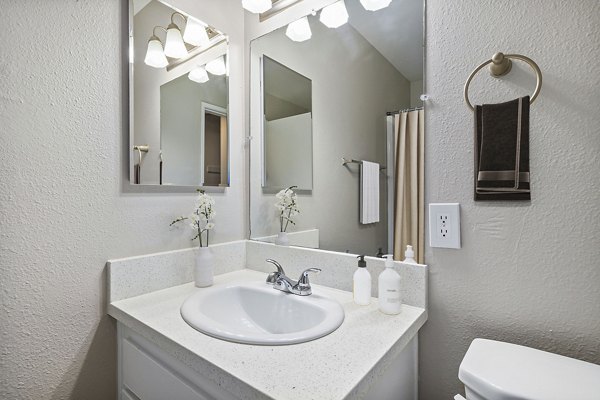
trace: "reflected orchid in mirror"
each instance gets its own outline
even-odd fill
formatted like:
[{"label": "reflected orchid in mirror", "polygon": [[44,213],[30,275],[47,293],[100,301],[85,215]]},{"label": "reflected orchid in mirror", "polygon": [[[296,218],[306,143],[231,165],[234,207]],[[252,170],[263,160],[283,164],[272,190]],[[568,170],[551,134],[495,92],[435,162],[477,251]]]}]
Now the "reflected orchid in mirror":
[{"label": "reflected orchid in mirror", "polygon": [[292,190],[298,187],[296,186],[291,186],[278,192],[275,196],[277,200],[275,206],[279,212],[280,228],[280,232],[285,232],[290,224],[295,225],[293,218],[300,213],[300,211],[297,202],[297,194]]},{"label": "reflected orchid in mirror", "polygon": [[[185,220],[190,220],[189,227],[194,230],[195,235],[191,240],[193,241],[197,239],[199,240],[199,247],[204,247],[204,242],[207,248],[208,247],[210,230],[211,230],[216,226],[212,221],[216,215],[215,209],[215,202],[213,198],[200,189],[198,189],[199,195],[196,201],[196,207],[189,217],[184,217],[182,216],[171,222],[170,226],[171,226]],[[205,243],[203,240],[203,233],[206,238]]]}]

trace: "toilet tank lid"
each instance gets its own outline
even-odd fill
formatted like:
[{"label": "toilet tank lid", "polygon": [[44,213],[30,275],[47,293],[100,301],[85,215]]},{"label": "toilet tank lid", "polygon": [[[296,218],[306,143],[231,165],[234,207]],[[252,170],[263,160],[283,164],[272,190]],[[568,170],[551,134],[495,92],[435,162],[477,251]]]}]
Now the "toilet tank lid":
[{"label": "toilet tank lid", "polygon": [[600,400],[600,365],[590,363],[555,354],[542,351],[523,346],[485,339],[475,339],[471,344],[459,368],[459,379],[471,390],[488,400],[562,400],[567,399]]}]

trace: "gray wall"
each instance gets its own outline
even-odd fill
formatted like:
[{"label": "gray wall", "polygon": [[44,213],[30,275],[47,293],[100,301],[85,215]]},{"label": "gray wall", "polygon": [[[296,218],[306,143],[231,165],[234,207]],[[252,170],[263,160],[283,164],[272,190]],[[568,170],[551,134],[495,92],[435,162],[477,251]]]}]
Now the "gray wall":
[{"label": "gray wall", "polygon": [[[252,85],[258,82],[258,54],[264,54],[312,80],[313,140],[313,193],[299,195],[301,213],[291,231],[316,228],[320,230],[321,249],[345,251],[375,255],[379,247],[387,248],[386,195],[384,174],[380,182],[380,223],[365,225],[359,224],[359,191],[360,183],[357,164],[343,167],[340,162],[341,156],[380,162],[384,166],[386,157],[386,141],[385,112],[408,107],[410,100],[410,83],[359,34],[348,24],[336,29],[328,29],[315,18],[311,18],[312,39],[306,42],[296,44],[284,35],[285,28],[252,42]],[[260,179],[260,121],[251,118],[252,135],[257,137],[252,146],[251,204],[252,236],[258,237],[276,234],[279,228],[273,195],[262,193]],[[258,89],[254,89],[250,103],[253,108],[252,116],[259,115]]]},{"label": "gray wall", "polygon": [[[460,361],[473,338],[480,337],[509,341],[600,363],[600,135],[600,77],[597,73],[597,61],[600,56],[600,3],[595,0],[567,2],[557,0],[515,1],[453,1],[428,0],[426,90],[432,97],[426,112],[426,203],[452,201],[461,203],[463,249],[457,250],[427,248],[426,261],[430,266],[429,285],[429,318],[420,335],[420,392],[423,400],[447,400],[462,389],[457,377]],[[462,87],[471,71],[497,51],[520,53],[535,59],[544,74],[544,84],[540,96],[532,106],[530,128],[532,187],[532,202],[473,202],[473,116],[462,99]],[[529,68],[518,61],[505,79],[495,80],[484,71],[477,76],[471,90],[473,102],[496,102],[531,93],[536,82]]]},{"label": "gray wall", "polygon": [[[175,216],[190,213],[196,194],[138,194],[127,191],[127,146],[126,53],[122,49],[126,28],[127,15],[122,0],[31,1],[8,0],[2,2],[0,41],[3,56],[0,65],[0,119],[2,124],[0,154],[0,275],[0,399],[68,399],[103,400],[116,398],[116,332],[114,323],[105,313],[105,262],[109,259],[188,247],[191,243],[188,229],[169,230],[168,224]],[[202,17],[230,35],[232,101],[230,105],[231,125],[231,187],[215,195],[217,213],[215,242],[240,239],[246,236],[245,207],[243,125],[243,12],[238,0],[219,1],[217,8],[212,0],[171,0],[172,4],[185,11]]]}]

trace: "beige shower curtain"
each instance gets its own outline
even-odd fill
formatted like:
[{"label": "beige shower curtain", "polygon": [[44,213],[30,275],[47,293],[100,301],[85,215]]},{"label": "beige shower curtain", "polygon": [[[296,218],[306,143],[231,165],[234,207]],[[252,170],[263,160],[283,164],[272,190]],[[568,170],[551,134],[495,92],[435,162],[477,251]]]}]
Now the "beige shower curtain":
[{"label": "beige shower curtain", "polygon": [[424,259],[424,110],[415,110],[407,112],[402,112],[395,116],[395,142],[396,146],[395,157],[394,235],[394,260],[403,260],[405,250],[407,245],[412,245],[415,252],[415,258],[418,263],[423,263]]}]

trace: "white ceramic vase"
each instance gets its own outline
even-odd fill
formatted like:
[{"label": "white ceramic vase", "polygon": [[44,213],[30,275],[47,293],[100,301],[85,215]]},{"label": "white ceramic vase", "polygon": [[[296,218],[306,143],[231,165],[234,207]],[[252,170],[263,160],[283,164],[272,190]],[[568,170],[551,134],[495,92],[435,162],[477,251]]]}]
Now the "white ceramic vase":
[{"label": "white ceramic vase", "polygon": [[289,238],[287,233],[285,232],[279,232],[275,240],[275,244],[282,246],[289,246]]},{"label": "white ceramic vase", "polygon": [[210,247],[199,247],[196,253],[194,275],[195,285],[198,287],[207,287],[213,285],[214,269],[214,256]]}]

